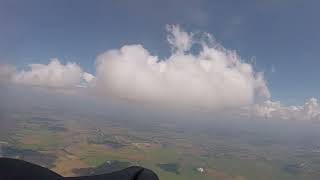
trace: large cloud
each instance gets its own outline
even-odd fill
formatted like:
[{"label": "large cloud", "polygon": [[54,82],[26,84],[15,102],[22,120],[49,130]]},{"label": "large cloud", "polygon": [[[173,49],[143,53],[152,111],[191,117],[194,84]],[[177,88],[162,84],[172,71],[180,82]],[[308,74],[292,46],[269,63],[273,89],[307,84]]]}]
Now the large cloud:
[{"label": "large cloud", "polygon": [[[47,64],[30,64],[30,69],[19,71],[12,65],[0,65],[0,83],[10,82],[32,86],[43,87],[54,90],[58,89],[69,90],[78,87],[89,87],[95,89],[103,95],[120,97],[131,101],[135,101],[177,106],[204,108],[214,110],[229,108],[235,108],[234,111],[220,111],[232,114],[236,111],[236,116],[254,117],[256,119],[274,119],[320,120],[320,107],[317,99],[311,98],[302,106],[285,106],[279,101],[271,101],[269,91],[263,73],[255,71],[251,64],[245,62],[233,51],[228,50],[214,42],[211,34],[198,34],[185,32],[178,26],[167,26],[168,34],[167,39],[172,49],[172,53],[167,59],[162,59],[152,54],[141,45],[137,44],[124,46],[118,49],[109,50],[98,56],[96,63],[96,77],[83,71],[79,65],[69,62],[63,64],[57,59],[53,59]],[[192,45],[201,47],[197,54]],[[86,93],[94,91],[82,91]]]},{"label": "large cloud", "polygon": [[[243,62],[237,54],[233,51],[227,50],[215,43],[211,44],[207,43],[210,39],[201,40],[195,39],[193,34],[181,30],[179,26],[168,26],[167,29],[169,33],[168,40],[172,47],[173,53],[168,59],[160,59],[156,56],[151,55],[142,45],[126,45],[119,49],[110,50],[100,55],[97,60],[96,67],[96,87],[101,91],[107,94],[112,94],[127,99],[157,103],[203,107],[213,109],[218,109],[232,107],[237,107],[254,103],[258,100],[268,99],[270,94],[262,73],[256,72],[250,64]],[[197,42],[203,49],[198,53],[191,53],[191,48]]]},{"label": "large cloud", "polygon": [[10,81],[19,84],[50,88],[72,88],[78,86],[82,82],[88,82],[92,80],[94,76],[90,74],[83,71],[80,66],[74,63],[69,62],[65,64],[61,64],[59,60],[55,58],[51,60],[49,64],[29,64],[30,70],[24,70],[17,72],[13,65],[0,65],[0,79]]}]

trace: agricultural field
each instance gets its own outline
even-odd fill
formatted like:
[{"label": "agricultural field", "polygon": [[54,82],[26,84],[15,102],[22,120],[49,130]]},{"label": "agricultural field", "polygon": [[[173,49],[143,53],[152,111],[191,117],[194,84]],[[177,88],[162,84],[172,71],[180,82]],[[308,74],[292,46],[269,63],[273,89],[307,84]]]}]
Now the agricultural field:
[{"label": "agricultural field", "polygon": [[258,142],[251,138],[252,134],[241,132],[224,133],[218,129],[208,133],[202,133],[201,137],[197,131],[205,132],[205,129],[189,130],[187,126],[184,131],[174,123],[161,123],[151,122],[147,123],[141,122],[130,123],[106,119],[89,119],[77,116],[66,117],[49,114],[36,113],[29,115],[23,114],[12,116],[3,117],[1,127],[8,127],[1,132],[0,140],[1,156],[23,159],[49,168],[65,176],[88,175],[106,173],[132,166],[137,165],[152,169],[164,180],[202,180],[217,179],[221,180],[292,179],[317,179],[320,174],[320,159],[317,152],[301,149],[297,151],[290,151],[288,147],[272,141],[266,137]]}]

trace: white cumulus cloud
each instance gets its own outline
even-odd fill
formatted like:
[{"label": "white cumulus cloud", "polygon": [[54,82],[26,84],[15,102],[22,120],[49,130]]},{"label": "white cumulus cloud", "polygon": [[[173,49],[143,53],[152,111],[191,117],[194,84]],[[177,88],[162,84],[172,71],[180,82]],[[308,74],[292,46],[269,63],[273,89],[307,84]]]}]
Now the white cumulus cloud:
[{"label": "white cumulus cloud", "polygon": [[[152,54],[140,44],[126,45],[118,49],[108,50],[97,57],[96,64],[96,72],[95,76],[82,70],[78,64],[69,62],[63,64],[57,59],[53,59],[47,64],[30,64],[28,70],[17,71],[14,65],[0,64],[0,83],[5,86],[7,82],[47,88],[51,90],[62,89],[62,91],[81,92],[80,96],[87,93],[98,92],[103,95],[117,97],[136,102],[160,104],[167,106],[178,106],[216,110],[222,110],[230,115],[234,112],[236,116],[247,118],[251,116],[257,119],[269,119],[278,120],[282,119],[299,120],[320,120],[320,106],[316,98],[308,99],[305,104],[298,106],[287,106],[278,101],[270,101],[270,93],[263,73],[255,70],[252,65],[239,57],[235,51],[228,50],[213,40],[213,36],[207,33],[197,34],[185,31],[176,25],[168,25],[166,28],[168,32],[167,40],[172,50],[172,54],[164,59]],[[94,89],[98,91],[89,91],[85,90],[73,91],[77,87]],[[199,52],[195,53],[194,45],[200,48]],[[227,112],[227,108],[235,108]]]},{"label": "white cumulus cloud", "polygon": [[30,64],[28,70],[16,71],[16,68],[12,65],[0,65],[0,80],[4,81],[14,82],[12,83],[34,86],[50,88],[71,88],[75,87],[81,83],[79,82],[89,83],[95,77],[91,74],[87,73],[82,70],[80,66],[75,63],[69,62],[65,64],[60,63],[58,59],[54,58],[47,64]]},{"label": "white cumulus cloud", "polygon": [[33,64],[29,65],[30,69],[31,70],[24,71],[24,70],[16,74],[14,78],[14,81],[18,83],[37,86],[54,87],[71,87],[75,86],[80,83],[83,71],[82,70],[77,64],[73,63],[68,63],[65,65],[61,64],[59,60],[57,59],[52,59],[50,63],[46,65],[42,64]]},{"label": "white cumulus cloud", "polygon": [[280,101],[274,102],[269,100],[259,104],[255,104],[252,109],[252,112],[254,116],[262,117],[266,119],[275,119],[279,120],[284,119],[308,120],[320,120],[320,107],[317,99],[315,98],[310,98],[310,99],[306,101],[304,105],[298,106],[286,106],[281,104]]},{"label": "white cumulus cloud", "polygon": [[[185,32],[178,26],[168,26],[167,29],[169,31],[168,40],[174,50],[172,55],[166,59],[160,59],[156,56],[151,55],[142,45],[128,45],[124,46],[119,49],[109,50],[99,56],[96,63],[96,75],[95,82],[98,89],[102,92],[133,100],[176,105],[183,105],[201,107],[213,109],[236,107],[251,104],[261,99],[264,100],[269,98],[270,94],[262,73],[256,72],[250,64],[246,63],[233,51],[227,50],[217,44],[211,44],[205,43],[211,40],[194,40],[193,34]],[[190,52],[191,46],[197,43],[203,48],[200,52],[195,54]]]}]

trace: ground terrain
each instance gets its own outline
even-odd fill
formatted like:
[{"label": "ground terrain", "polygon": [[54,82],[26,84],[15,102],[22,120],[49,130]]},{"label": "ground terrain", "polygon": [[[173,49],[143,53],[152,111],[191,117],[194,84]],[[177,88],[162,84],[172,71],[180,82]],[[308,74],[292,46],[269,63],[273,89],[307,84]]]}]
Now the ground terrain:
[{"label": "ground terrain", "polygon": [[[42,112],[9,114],[1,116],[0,150],[1,156],[24,159],[49,168],[65,176],[89,175],[110,172],[133,165],[139,165],[152,169],[159,175],[160,179],[176,180],[211,179],[227,180],[300,179],[320,179],[320,153],[315,146],[301,146],[282,143],[271,137],[261,137],[253,132],[233,131],[227,132],[220,128],[207,128],[195,127],[191,129],[186,126],[180,126],[176,123],[171,123],[167,121],[161,123],[150,121],[133,122],[126,120],[119,120],[100,117],[92,118],[74,115],[59,115],[49,111]],[[203,168],[203,173],[198,169]]]}]

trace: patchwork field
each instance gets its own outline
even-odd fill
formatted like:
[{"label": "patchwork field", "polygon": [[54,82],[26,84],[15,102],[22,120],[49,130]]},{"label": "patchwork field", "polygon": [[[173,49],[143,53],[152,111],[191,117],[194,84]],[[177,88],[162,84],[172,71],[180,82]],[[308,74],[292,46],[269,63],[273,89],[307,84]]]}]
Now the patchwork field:
[{"label": "patchwork field", "polygon": [[159,175],[160,179],[176,180],[215,179],[223,180],[290,179],[318,179],[320,175],[320,160],[316,153],[306,152],[287,151],[286,147],[279,147],[275,150],[272,146],[279,146],[270,142],[254,146],[242,139],[219,134],[209,134],[205,136],[196,136],[192,133],[181,131],[172,124],[161,125],[157,124],[122,123],[108,120],[93,120],[77,117],[64,118],[50,115],[34,114],[30,116],[25,115],[10,117],[2,121],[3,124],[8,121],[12,123],[9,129],[1,133],[0,140],[1,156],[24,159],[49,168],[65,176],[88,175],[110,172],[133,165],[139,165],[152,169]]}]

